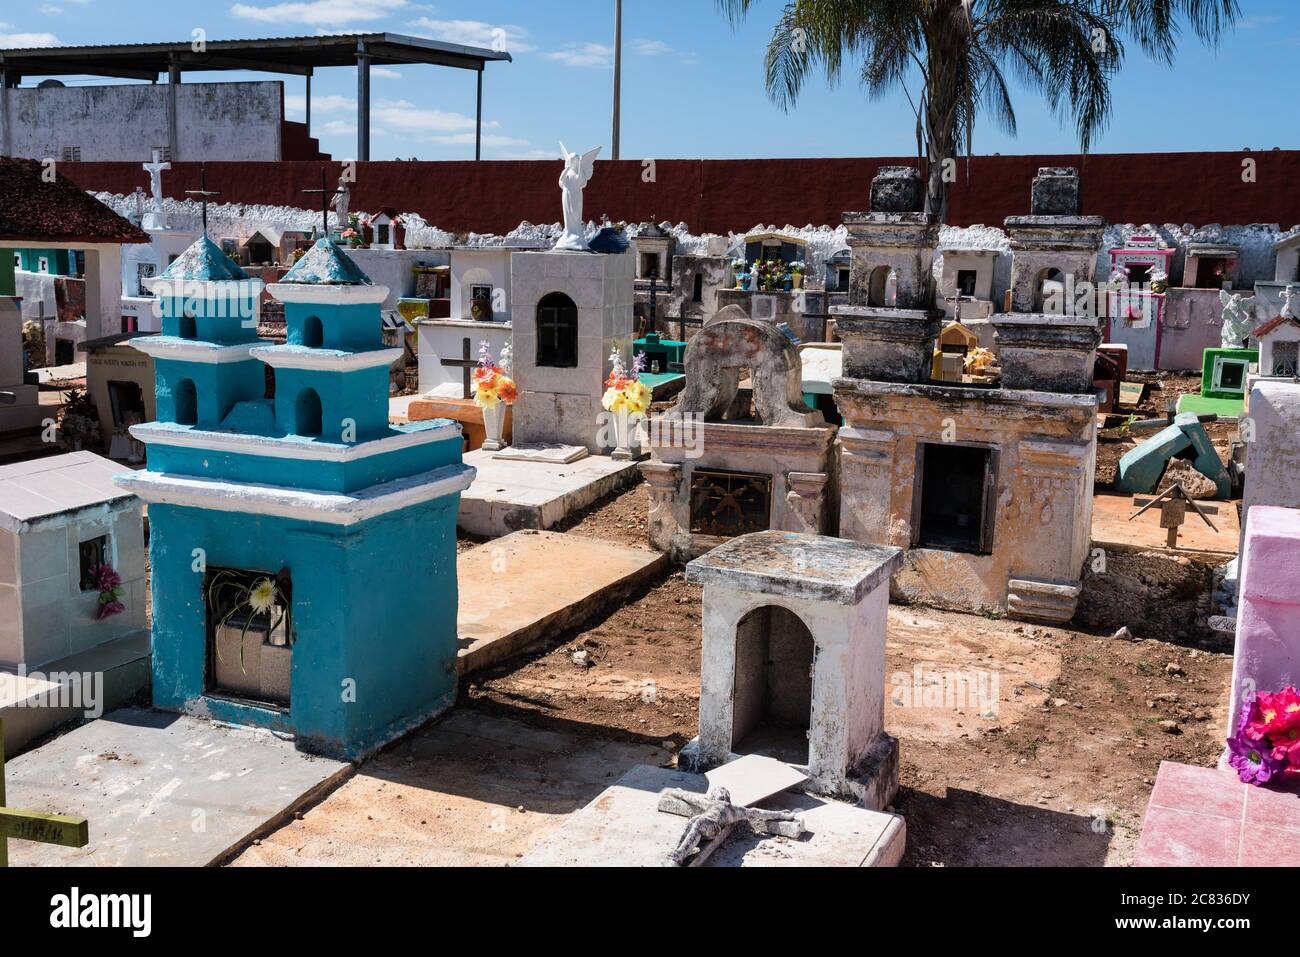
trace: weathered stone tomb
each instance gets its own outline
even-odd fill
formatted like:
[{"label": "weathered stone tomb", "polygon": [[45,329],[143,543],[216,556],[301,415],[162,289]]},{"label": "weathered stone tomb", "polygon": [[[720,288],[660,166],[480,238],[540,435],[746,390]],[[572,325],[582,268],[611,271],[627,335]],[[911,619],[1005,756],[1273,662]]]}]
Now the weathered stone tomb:
[{"label": "weathered stone tomb", "polygon": [[679,768],[705,772],[745,754],[761,754],[789,763],[808,775],[806,790],[855,798],[868,808],[879,811],[890,802],[897,788],[898,741],[884,731],[885,635],[890,575],[903,563],[901,550],[816,535],[772,531],[739,536],[687,565],[687,580],[703,585],[700,734],[681,751]]},{"label": "weathered stone tomb", "polygon": [[[834,531],[834,428],[803,402],[800,354],[792,342],[771,324],[748,319],[738,305],[724,309],[690,341],[684,356],[688,382],[676,406],[644,425],[651,459],[640,466],[650,488],[650,544],[679,561],[686,561],[735,536],[771,529],[814,533]],[[753,388],[740,388],[746,378]]]}]

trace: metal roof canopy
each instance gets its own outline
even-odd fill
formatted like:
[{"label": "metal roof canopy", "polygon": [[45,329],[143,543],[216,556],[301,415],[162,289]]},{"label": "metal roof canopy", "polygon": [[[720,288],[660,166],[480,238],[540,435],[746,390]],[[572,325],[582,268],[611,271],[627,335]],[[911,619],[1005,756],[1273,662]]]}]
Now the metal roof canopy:
[{"label": "metal roof canopy", "polygon": [[[307,78],[307,126],[310,133],[311,77],[316,67],[357,66],[358,75],[358,160],[369,160],[370,65],[375,64],[423,64],[476,71],[477,75],[475,159],[481,157],[482,75],[486,62],[512,61],[510,53],[390,33],[354,33],[346,34],[242,40],[205,40],[199,53],[191,42],[70,46],[0,50],[0,94],[17,85],[24,76],[90,75],[155,82],[165,73],[170,86],[180,83],[181,72],[240,71],[283,73]],[[169,105],[172,158],[178,160],[175,137],[175,97],[173,89]]]}]

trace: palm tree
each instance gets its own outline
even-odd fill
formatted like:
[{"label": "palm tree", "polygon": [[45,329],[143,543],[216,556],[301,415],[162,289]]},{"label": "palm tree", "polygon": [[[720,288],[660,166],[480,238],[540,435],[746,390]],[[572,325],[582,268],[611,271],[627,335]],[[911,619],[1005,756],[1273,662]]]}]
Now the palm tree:
[{"label": "palm tree", "polygon": [[[1072,120],[1085,153],[1110,117],[1110,81],[1123,63],[1126,37],[1159,62],[1171,63],[1185,24],[1202,41],[1213,45],[1240,15],[1236,0],[787,0],[773,31],[765,59],[767,95],[784,110],[793,108],[811,71],[821,66],[832,86],[838,81],[846,60],[861,61],[861,79],[869,94],[877,99],[900,87],[916,112],[917,151],[928,159],[927,210],[944,219],[960,145],[969,157],[976,119],[985,110],[1006,133],[1016,134],[1016,120],[1007,80],[1008,73],[1043,96],[1057,115]],[[758,0],[714,0],[735,26],[745,19]]]}]

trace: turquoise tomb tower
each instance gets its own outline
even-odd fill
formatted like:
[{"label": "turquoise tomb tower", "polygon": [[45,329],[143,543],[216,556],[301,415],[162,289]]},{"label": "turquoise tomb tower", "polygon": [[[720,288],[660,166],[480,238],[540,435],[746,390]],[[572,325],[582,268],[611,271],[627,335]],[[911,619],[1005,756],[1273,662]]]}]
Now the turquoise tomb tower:
[{"label": "turquoise tomb tower", "polygon": [[148,470],[118,476],[117,482],[149,503],[153,620],[153,706],[289,732],[303,750],[355,759],[435,715],[453,703],[457,681],[456,522],[460,492],[472,482],[474,469],[462,463],[460,427],[445,419],[396,427],[388,425],[388,368],[402,352],[382,346],[380,306],[389,290],[375,284],[330,240],[322,239],[268,292],[286,305],[287,343],[277,346],[257,337],[257,303],[264,287],[237,267],[204,235],[153,283],[162,309],[162,334],[132,340],[155,359],[158,421],[131,430],[148,448]]}]

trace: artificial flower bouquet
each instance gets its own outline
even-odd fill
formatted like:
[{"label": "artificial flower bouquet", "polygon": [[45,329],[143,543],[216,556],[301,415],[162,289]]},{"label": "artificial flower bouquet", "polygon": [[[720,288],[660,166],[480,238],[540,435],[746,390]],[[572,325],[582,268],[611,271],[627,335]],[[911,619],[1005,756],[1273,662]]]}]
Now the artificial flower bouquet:
[{"label": "artificial flower bouquet", "polygon": [[125,605],[121,602],[122,590],[122,580],[113,567],[107,564],[100,564],[91,571],[94,580],[95,586],[99,591],[98,606],[95,620],[102,620],[125,611]]},{"label": "artificial flower bouquet", "polygon": [[475,387],[474,400],[482,408],[495,408],[500,401],[508,405],[513,405],[518,396],[516,384],[511,376],[510,345],[503,346],[499,360],[493,358],[488,341],[480,342],[479,363],[472,374]]},{"label": "artificial flower bouquet", "polygon": [[1293,685],[1274,693],[1247,693],[1243,698],[1236,733],[1228,740],[1230,765],[1237,770],[1241,781],[1261,786],[1277,776],[1300,774],[1300,694]]},{"label": "artificial flower bouquet", "polygon": [[602,406],[608,411],[616,413],[626,412],[635,415],[644,415],[649,408],[652,400],[652,390],[638,379],[645,366],[646,358],[645,353],[638,353],[634,358],[632,368],[629,372],[624,366],[621,355],[615,348],[610,355],[612,370],[606,382],[606,390],[602,398]]}]

